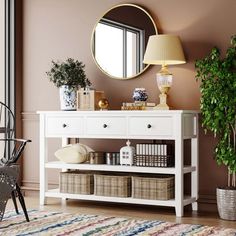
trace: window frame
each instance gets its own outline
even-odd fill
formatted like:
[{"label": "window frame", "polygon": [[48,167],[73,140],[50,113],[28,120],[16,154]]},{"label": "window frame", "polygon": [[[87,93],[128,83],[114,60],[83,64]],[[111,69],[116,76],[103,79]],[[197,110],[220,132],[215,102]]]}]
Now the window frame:
[{"label": "window frame", "polygon": [[4,73],[5,93],[5,99],[4,103],[11,109],[15,116],[16,110],[15,106],[16,102],[16,86],[15,88],[16,80],[16,16],[16,6],[16,0],[5,0],[5,10],[4,21],[5,19],[4,26],[5,24],[4,35],[5,39],[4,46],[4,51],[5,49],[4,55],[5,69]]}]

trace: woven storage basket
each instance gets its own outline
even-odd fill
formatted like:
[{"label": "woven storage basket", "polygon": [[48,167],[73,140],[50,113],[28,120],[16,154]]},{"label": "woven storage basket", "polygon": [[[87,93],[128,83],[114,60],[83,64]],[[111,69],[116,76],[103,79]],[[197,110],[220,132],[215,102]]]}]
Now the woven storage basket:
[{"label": "woven storage basket", "polygon": [[81,194],[93,194],[94,186],[94,177],[92,173],[86,173],[75,171],[70,171],[66,172],[61,172],[60,175],[60,192],[64,193]]},{"label": "woven storage basket", "polygon": [[132,176],[132,197],[135,198],[145,199],[160,200],[166,200],[174,198],[174,177],[166,176],[152,177],[148,177]]},{"label": "woven storage basket", "polygon": [[95,184],[94,185],[94,194],[97,195],[103,196],[120,197],[130,197],[131,195],[131,177],[129,176],[115,176],[103,175],[99,175],[95,174],[94,177]]},{"label": "woven storage basket", "polygon": [[174,159],[173,155],[135,155],[134,160],[134,165],[139,166],[156,167],[173,167],[174,165]]},{"label": "woven storage basket", "polygon": [[232,190],[228,189],[217,188],[217,205],[220,218],[227,220],[236,220],[236,190]]}]

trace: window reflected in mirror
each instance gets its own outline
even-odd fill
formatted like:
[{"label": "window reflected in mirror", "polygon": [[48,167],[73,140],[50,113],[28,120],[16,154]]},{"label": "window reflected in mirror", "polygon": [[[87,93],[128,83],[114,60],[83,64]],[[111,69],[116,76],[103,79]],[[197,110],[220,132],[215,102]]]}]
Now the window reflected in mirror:
[{"label": "window reflected in mirror", "polygon": [[[123,56],[123,49],[124,45],[123,40],[123,30],[103,23],[98,23],[98,26],[96,27],[95,36],[95,50],[94,54],[98,64],[103,68],[103,70],[110,74],[114,74],[118,77],[122,77],[123,75],[123,62],[122,64]],[[110,58],[113,58],[113,63],[110,63]],[[114,58],[113,55],[117,55]]]},{"label": "window reflected in mirror", "polygon": [[155,24],[149,14],[141,8],[132,4],[124,4],[113,8],[104,15],[98,22],[94,30],[92,40],[92,50],[95,61],[99,68],[106,74],[113,78],[124,79],[132,78],[140,74],[146,69],[148,65],[143,64],[143,58],[146,46],[149,36],[157,33]]},{"label": "window reflected in mirror", "polygon": [[[117,77],[122,77],[126,78],[138,73],[144,68],[143,59],[144,51],[143,53],[144,44],[143,46],[145,34],[143,30],[103,18],[103,19],[99,21],[94,34],[94,55],[97,62],[107,73],[113,75]],[[113,58],[112,64],[110,58]],[[113,57],[113,54],[117,56]]]}]

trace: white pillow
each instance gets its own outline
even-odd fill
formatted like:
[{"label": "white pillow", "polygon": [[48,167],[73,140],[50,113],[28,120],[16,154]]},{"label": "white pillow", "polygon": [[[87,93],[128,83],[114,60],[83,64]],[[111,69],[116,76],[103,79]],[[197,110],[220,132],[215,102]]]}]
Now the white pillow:
[{"label": "white pillow", "polygon": [[83,144],[79,143],[71,145],[64,146],[66,147],[61,148],[55,152],[55,156],[61,161],[65,162],[66,163],[82,163],[87,161],[88,153],[94,150],[91,149],[91,148]]}]

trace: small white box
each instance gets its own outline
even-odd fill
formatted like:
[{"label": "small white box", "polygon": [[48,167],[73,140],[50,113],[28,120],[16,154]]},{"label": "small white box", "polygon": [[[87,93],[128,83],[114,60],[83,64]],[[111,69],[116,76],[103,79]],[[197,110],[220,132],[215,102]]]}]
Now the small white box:
[{"label": "small white box", "polygon": [[87,90],[81,89],[77,91],[77,110],[97,110],[99,109],[98,104],[99,100],[105,97],[104,95],[104,91]]}]

